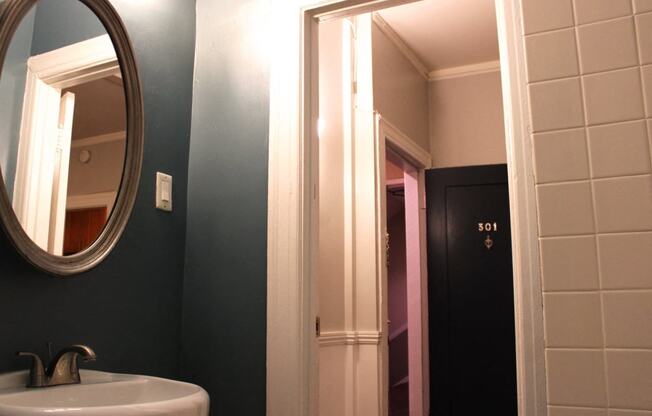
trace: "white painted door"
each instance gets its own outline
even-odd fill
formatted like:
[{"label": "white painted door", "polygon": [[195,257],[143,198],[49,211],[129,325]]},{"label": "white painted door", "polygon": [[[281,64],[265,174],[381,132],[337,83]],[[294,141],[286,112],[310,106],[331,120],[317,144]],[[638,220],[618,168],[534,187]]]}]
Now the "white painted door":
[{"label": "white painted door", "polygon": [[54,161],[53,167],[52,204],[49,232],[48,252],[57,255],[63,255],[63,247],[65,223],[69,168],[75,99],[75,95],[69,91],[61,97],[60,106],[57,140],[53,155]]}]

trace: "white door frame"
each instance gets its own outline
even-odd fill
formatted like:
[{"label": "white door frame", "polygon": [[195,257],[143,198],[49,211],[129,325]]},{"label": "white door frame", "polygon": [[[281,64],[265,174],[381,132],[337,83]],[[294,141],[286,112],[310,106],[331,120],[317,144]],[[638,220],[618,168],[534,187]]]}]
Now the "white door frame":
[{"label": "white door frame", "polygon": [[[320,21],[368,12],[413,0],[280,0],[273,2],[271,53],[268,209],[267,362],[267,416],[317,415],[317,348],[315,332],[316,307],[315,264],[317,210],[316,203],[318,180],[317,128],[318,120],[317,26]],[[512,232],[514,275],[518,402],[519,416],[546,416],[546,398],[542,309],[533,161],[525,70],[526,66],[521,12],[523,0],[496,0],[503,86]]]},{"label": "white door frame", "polygon": [[[417,200],[417,204],[409,204],[416,212],[406,209],[406,231],[412,238],[406,238],[407,280],[408,287],[407,293],[408,339],[409,407],[411,416],[429,415],[429,351],[427,271],[425,185],[425,170],[432,166],[431,155],[422,148],[388,120],[377,114],[376,119],[378,136],[377,140],[379,148],[377,165],[378,193],[381,198],[381,216],[383,220],[384,229],[378,230],[379,237],[387,233],[386,192],[386,157],[388,148],[409,165],[408,169],[403,165],[404,175],[405,202]],[[388,342],[389,335],[388,324],[388,301],[390,296],[388,286],[388,273],[383,269],[381,302],[384,328],[383,347],[383,392],[386,397],[390,390],[388,374],[389,359]],[[410,261],[413,245],[418,247],[419,256],[418,269],[414,270],[414,262]],[[409,284],[416,273],[419,277],[419,285]],[[414,241],[414,230],[418,231],[417,242]],[[383,396],[384,402],[389,399]]]}]

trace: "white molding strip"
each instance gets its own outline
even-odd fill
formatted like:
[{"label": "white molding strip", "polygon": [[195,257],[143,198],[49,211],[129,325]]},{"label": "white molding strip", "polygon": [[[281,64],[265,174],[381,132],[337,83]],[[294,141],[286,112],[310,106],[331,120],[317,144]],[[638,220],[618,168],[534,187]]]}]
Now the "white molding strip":
[{"label": "white molding strip", "polygon": [[110,210],[114,203],[117,196],[117,192],[105,192],[101,193],[98,193],[68,196],[66,205],[66,209],[82,209],[91,208],[106,207]]},{"label": "white molding strip", "polygon": [[373,13],[372,15],[373,21],[376,25],[388,38],[397,48],[414,67],[417,71],[425,80],[429,80],[429,71],[427,67],[416,54],[394,30],[382,17],[379,13]]},{"label": "white molding strip", "polygon": [[86,147],[101,144],[117,141],[126,140],[126,131],[118,131],[120,132],[111,133],[103,135],[94,136],[81,139],[73,140],[71,147],[74,148]]},{"label": "white molding strip", "polygon": [[389,147],[397,151],[406,159],[417,167],[425,169],[429,169],[432,165],[432,159],[430,153],[425,150],[393,124],[380,114],[376,112],[381,134],[384,136]]},{"label": "white molding strip", "polygon": [[500,61],[496,60],[497,61],[490,61],[474,64],[455,67],[436,70],[429,72],[428,77],[429,82],[453,78],[463,77],[495,72],[500,72]]},{"label": "white molding strip", "polygon": [[319,337],[319,343],[320,347],[336,346],[341,345],[379,345],[382,338],[382,332],[378,331],[336,331],[332,332],[328,332],[322,333]]},{"label": "white molding strip", "polygon": [[404,179],[400,178],[401,179],[389,179],[385,181],[385,184],[388,189],[403,188],[404,186]]},{"label": "white molding strip", "polygon": [[28,59],[28,68],[35,73],[36,77],[47,84],[61,89],[113,75],[121,75],[120,67],[112,41],[107,34],[32,57]]}]

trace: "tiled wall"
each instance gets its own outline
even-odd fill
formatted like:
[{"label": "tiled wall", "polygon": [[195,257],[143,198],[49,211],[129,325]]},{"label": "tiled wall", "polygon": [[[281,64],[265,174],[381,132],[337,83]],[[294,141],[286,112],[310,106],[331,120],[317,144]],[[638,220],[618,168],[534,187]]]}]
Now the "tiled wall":
[{"label": "tiled wall", "polygon": [[523,7],[535,157],[543,276],[548,402],[550,416],[628,416],[652,415],[652,7],[652,0],[523,0]]}]

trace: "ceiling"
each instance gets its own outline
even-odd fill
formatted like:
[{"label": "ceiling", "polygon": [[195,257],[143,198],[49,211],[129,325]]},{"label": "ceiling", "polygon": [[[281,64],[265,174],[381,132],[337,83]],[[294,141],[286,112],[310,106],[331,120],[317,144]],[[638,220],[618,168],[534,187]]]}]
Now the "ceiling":
[{"label": "ceiling", "polygon": [[380,15],[416,54],[430,71],[475,64],[499,59],[496,17],[495,10],[495,0],[424,0],[380,11]]}]

